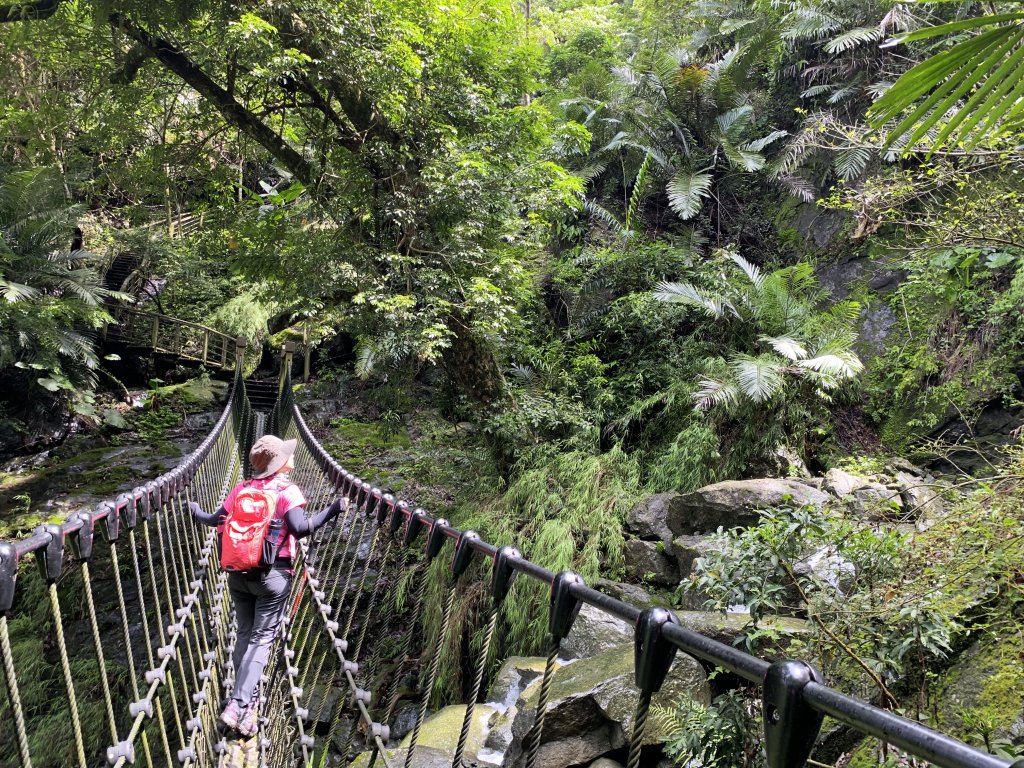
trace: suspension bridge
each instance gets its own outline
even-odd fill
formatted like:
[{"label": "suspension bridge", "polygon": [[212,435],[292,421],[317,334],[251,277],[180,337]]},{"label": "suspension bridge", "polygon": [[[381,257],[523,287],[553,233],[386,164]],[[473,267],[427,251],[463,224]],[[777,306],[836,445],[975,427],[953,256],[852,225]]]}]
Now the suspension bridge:
[{"label": "suspension bridge", "polygon": [[[764,743],[771,768],[796,768],[808,760],[825,715],[934,764],[950,768],[1009,768],[1010,762],[828,687],[810,665],[795,659],[768,662],[680,626],[673,612],[658,608],[641,609],[590,588],[573,572],[552,573],[524,558],[513,545],[497,546],[358,478],[338,464],[316,440],[291,396],[291,349],[283,349],[277,398],[254,409],[241,374],[241,345],[235,351],[235,381],[225,409],[210,434],[175,469],[93,509],[74,514],[62,525],[43,525],[27,538],[0,543],[0,652],[6,697],[0,696],[0,765],[9,766],[248,766],[259,768],[338,765],[427,766],[419,739],[449,633],[466,630],[459,622],[480,622],[483,639],[467,660],[473,672],[447,698],[465,703],[459,735],[442,763],[456,767],[485,765],[468,739],[503,623],[503,607],[518,578],[543,584],[548,595],[548,651],[531,720],[515,765],[540,768],[552,679],[559,650],[584,603],[634,626],[635,714],[627,738],[628,768],[647,765],[644,748],[650,704],[671,669],[685,654],[762,688]],[[217,729],[221,703],[231,684],[232,608],[225,574],[218,569],[215,531],[197,526],[187,511],[190,500],[213,510],[245,472],[249,445],[263,431],[299,439],[293,478],[306,492],[313,513],[340,496],[348,500],[346,511],[299,546],[291,594],[270,664],[261,682],[261,718],[258,732],[249,739],[230,738]],[[390,738],[403,681],[414,680],[415,724],[399,746]],[[456,616],[452,609],[457,594],[471,589],[485,593],[483,616]],[[431,564],[441,565],[444,598],[434,608],[425,597]],[[32,646],[11,639],[34,631],[44,636],[43,659],[18,649]],[[223,339],[212,345],[197,335],[195,349],[223,364]],[[24,694],[46,676],[47,694]]]}]

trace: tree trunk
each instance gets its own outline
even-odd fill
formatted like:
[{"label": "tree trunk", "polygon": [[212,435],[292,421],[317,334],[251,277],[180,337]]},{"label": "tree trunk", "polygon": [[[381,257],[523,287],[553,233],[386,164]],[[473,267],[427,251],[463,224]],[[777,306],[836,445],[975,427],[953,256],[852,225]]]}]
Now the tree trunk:
[{"label": "tree trunk", "polygon": [[506,382],[492,346],[475,334],[463,313],[456,311],[448,318],[448,327],[453,333],[451,346],[445,351],[442,361],[446,373],[454,385],[473,400],[483,405],[489,405],[500,399],[504,393]]}]

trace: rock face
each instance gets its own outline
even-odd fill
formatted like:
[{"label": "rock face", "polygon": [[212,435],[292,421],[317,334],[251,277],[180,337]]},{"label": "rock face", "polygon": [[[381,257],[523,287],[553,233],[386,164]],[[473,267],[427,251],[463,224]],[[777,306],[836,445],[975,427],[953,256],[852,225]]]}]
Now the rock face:
[{"label": "rock face", "polygon": [[670,543],[672,539],[672,534],[667,524],[670,502],[679,494],[671,493],[661,493],[649,497],[634,507],[627,516],[626,528],[638,538],[655,541],[661,541],[666,544]]},{"label": "rock face", "polygon": [[634,635],[633,626],[584,603],[567,638],[562,641],[561,654],[566,659],[578,659],[593,656],[613,648],[632,643]]},{"label": "rock face", "polygon": [[[538,768],[565,768],[586,763],[624,745],[632,727],[637,694],[634,683],[633,648],[630,644],[609,649],[595,656],[562,666],[554,673],[539,754]],[[515,707],[493,719],[486,747],[505,747],[501,765],[506,768],[519,768],[524,762],[522,751],[523,739],[533,725],[540,684],[538,680],[526,689]],[[679,653],[661,691],[653,702],[668,707],[685,694],[705,703],[710,702],[710,690],[702,667],[696,660]],[[644,743],[655,744],[663,740],[665,735],[649,720]]]},{"label": "rock face", "polygon": [[649,541],[638,539],[630,539],[625,542],[625,573],[627,578],[635,582],[646,583],[658,586],[676,586],[680,580],[680,574],[674,558],[668,554],[665,544],[661,541]]},{"label": "rock face", "polygon": [[753,479],[720,482],[674,498],[669,505],[668,527],[676,536],[715,531],[719,526],[726,528],[757,525],[759,518],[757,510],[780,505],[787,502],[798,506],[809,505],[821,507],[830,499],[828,494],[793,479]]},{"label": "rock face", "polygon": [[672,550],[676,560],[681,579],[689,578],[693,570],[693,564],[696,559],[715,549],[713,542],[705,536],[679,536],[673,540]]}]

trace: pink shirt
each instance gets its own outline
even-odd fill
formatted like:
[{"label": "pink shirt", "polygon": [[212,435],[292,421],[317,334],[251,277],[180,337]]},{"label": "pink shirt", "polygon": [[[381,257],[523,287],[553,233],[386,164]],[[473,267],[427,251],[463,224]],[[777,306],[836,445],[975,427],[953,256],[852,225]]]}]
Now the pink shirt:
[{"label": "pink shirt", "polygon": [[[238,492],[247,485],[258,490],[269,490],[277,493],[277,502],[275,514],[275,519],[284,519],[287,512],[292,508],[305,506],[306,500],[298,486],[290,481],[286,474],[279,473],[270,477],[238,483],[227,496],[222,505],[225,510],[230,510]],[[278,558],[292,558],[295,550],[295,541],[285,521],[284,527],[286,536],[278,552]]]}]

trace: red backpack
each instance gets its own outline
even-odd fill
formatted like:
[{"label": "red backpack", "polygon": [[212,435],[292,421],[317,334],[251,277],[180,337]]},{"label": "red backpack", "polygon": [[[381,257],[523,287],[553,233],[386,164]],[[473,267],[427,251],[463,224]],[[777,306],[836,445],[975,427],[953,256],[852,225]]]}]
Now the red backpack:
[{"label": "red backpack", "polygon": [[223,525],[223,532],[221,540],[221,567],[227,571],[245,571],[261,567],[264,541],[269,527],[276,514],[278,494],[271,490],[254,488],[247,483],[237,493]]}]

